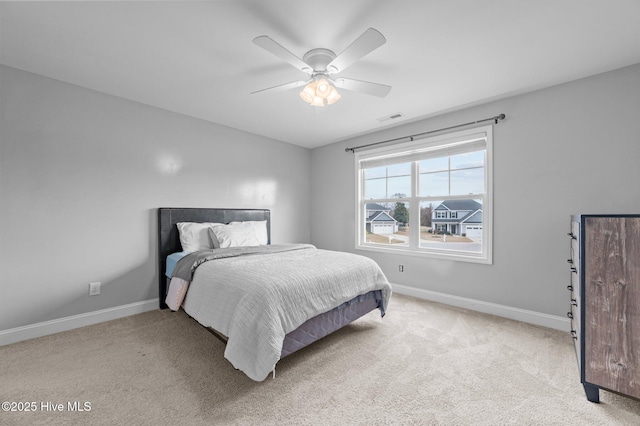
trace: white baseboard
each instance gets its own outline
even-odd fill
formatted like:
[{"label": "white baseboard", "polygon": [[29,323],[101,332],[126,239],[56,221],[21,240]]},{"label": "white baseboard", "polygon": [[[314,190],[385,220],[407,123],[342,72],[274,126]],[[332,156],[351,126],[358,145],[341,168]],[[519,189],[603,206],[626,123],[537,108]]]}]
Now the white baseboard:
[{"label": "white baseboard", "polygon": [[431,291],[392,283],[393,291],[397,293],[437,302],[463,308],[490,314],[519,321],[563,331],[570,331],[570,320],[566,318],[502,305]]},{"label": "white baseboard", "polygon": [[6,330],[0,331],[0,346],[73,329],[81,327],[124,317],[157,309],[159,306],[159,298],[153,299],[96,311],[33,324]]}]

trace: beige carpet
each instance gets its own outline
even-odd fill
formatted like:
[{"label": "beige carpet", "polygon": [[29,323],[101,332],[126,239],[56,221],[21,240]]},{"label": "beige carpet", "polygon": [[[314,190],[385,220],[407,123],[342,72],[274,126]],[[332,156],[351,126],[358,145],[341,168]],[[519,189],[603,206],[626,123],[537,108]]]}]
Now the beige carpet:
[{"label": "beige carpet", "polygon": [[[37,412],[0,412],[0,424],[7,425],[108,425],[313,424],[538,425],[640,425],[640,401],[601,391],[601,404],[588,403],[581,386],[570,336],[564,333],[395,294],[385,319],[374,313],[279,362],[275,381],[253,382],[223,359],[223,344],[182,312],[155,311],[7,346],[0,347],[0,397],[3,401],[36,402]],[[68,402],[90,403],[90,411],[68,412]],[[47,402],[64,405],[64,411],[42,411]]]}]

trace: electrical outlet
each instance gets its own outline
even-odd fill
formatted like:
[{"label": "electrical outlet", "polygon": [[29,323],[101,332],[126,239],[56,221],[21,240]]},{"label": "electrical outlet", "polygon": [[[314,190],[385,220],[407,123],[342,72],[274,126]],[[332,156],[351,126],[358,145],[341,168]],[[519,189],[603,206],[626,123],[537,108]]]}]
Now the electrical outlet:
[{"label": "electrical outlet", "polygon": [[400,264],[399,267],[399,272],[404,272],[404,265]]},{"label": "electrical outlet", "polygon": [[89,283],[89,295],[91,296],[95,295],[99,295],[100,293],[101,286],[101,282],[91,282],[93,283]]}]

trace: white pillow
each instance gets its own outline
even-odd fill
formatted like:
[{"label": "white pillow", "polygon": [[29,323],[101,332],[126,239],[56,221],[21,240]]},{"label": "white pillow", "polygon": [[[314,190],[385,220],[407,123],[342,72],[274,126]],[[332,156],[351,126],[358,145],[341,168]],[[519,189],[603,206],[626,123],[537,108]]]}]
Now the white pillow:
[{"label": "white pillow", "polygon": [[235,222],[231,222],[230,225],[245,224],[253,228],[255,232],[256,237],[260,243],[260,245],[267,245],[268,241],[267,224],[267,220],[261,221],[251,221]]},{"label": "white pillow", "polygon": [[256,233],[254,225],[242,223],[233,223],[235,224],[223,225],[216,225],[209,228],[212,238],[216,238],[218,240],[220,248],[248,246],[257,246],[261,245],[260,241]]},{"label": "white pillow", "polygon": [[211,226],[220,225],[219,223],[207,223],[185,222],[177,222],[177,226],[183,251],[190,252],[215,248],[214,244],[210,238],[208,230]]}]

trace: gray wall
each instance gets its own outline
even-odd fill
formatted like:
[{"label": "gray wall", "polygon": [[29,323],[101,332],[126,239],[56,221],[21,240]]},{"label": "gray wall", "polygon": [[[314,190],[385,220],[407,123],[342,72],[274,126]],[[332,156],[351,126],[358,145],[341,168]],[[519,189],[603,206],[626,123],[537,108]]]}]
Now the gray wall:
[{"label": "gray wall", "polygon": [[[466,109],[312,150],[311,242],[322,248],[355,252],[355,182],[353,153],[345,153],[344,148],[422,132],[506,113],[507,119],[494,126],[494,265],[486,265],[356,251],[377,260],[392,283],[564,317],[568,307],[568,236],[570,215],[578,213],[640,213],[640,64],[573,82]],[[399,273],[397,266],[405,264],[405,273]]]},{"label": "gray wall", "polygon": [[[1,289],[0,330],[157,298],[156,207],[209,207],[268,208],[272,210],[272,242],[309,242],[310,150],[114,97],[7,67],[0,67],[0,269]],[[102,295],[88,297],[88,282],[102,281]]]}]

